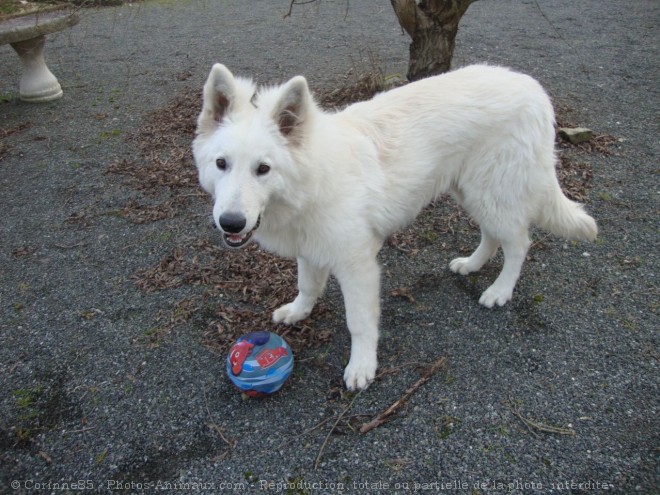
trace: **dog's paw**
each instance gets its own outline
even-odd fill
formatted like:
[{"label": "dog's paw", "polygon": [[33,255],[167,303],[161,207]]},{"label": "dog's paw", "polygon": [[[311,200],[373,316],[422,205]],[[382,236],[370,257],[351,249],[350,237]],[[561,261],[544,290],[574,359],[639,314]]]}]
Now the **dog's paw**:
[{"label": "dog's paw", "polygon": [[375,378],[377,364],[376,360],[366,359],[359,360],[352,358],[349,362],[344,373],[344,379],[346,386],[349,391],[361,390],[366,389]]},{"label": "dog's paw", "polygon": [[306,308],[301,308],[294,302],[284,305],[273,312],[273,322],[278,323],[283,323],[289,325],[294,324],[308,317],[311,312],[312,311]]},{"label": "dog's paw", "polygon": [[461,274],[462,275],[467,275],[472,272],[477,270],[476,268],[471,266],[469,257],[460,257],[456,258],[450,262],[449,267],[452,272]]},{"label": "dog's paw", "polygon": [[491,308],[495,305],[502,306],[512,299],[513,289],[505,289],[492,286],[483,293],[479,301],[479,303],[488,308]]}]

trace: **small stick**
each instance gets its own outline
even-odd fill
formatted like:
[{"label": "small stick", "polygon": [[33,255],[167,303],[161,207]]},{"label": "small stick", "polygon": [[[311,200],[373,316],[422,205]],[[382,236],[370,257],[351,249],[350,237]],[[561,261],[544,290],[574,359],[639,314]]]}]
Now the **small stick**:
[{"label": "small stick", "polygon": [[302,5],[312,3],[313,3],[317,0],[313,0],[301,1],[291,0],[290,6],[289,7],[289,11],[283,16],[283,20],[291,16],[293,9],[294,5]]},{"label": "small stick", "polygon": [[223,431],[221,427],[214,422],[210,412],[206,391],[204,390],[203,392],[205,403],[207,413],[209,418],[209,422],[207,426],[218,434],[223,441],[227,444],[230,449],[234,447],[235,442],[228,440],[225,436]]},{"label": "small stick", "polygon": [[529,420],[522,415],[520,411],[520,405],[509,399],[509,404],[510,408],[516,417],[518,417],[534,436],[539,436],[532,430],[535,429],[542,432],[564,435],[576,435],[575,430],[568,429],[547,425]]},{"label": "small stick", "polygon": [[[296,435],[289,440],[278,446],[277,448],[281,449],[291,444],[296,440],[303,436],[312,432],[320,428],[325,424],[329,422],[333,418],[329,417],[323,420],[318,423],[312,427]],[[273,450],[266,449],[261,451],[263,453],[273,452]]]},{"label": "small stick", "polygon": [[362,425],[360,429],[360,433],[366,433],[386,422],[387,418],[393,414],[403,405],[408,401],[413,394],[437,372],[441,368],[446,364],[446,357],[443,356],[438,359],[427,369],[422,377],[405,391],[404,395],[387,409],[369,422]]},{"label": "small stick", "polygon": [[324,450],[328,442],[331,435],[341,420],[345,415],[353,406],[356,400],[361,394],[363,390],[361,390],[355,395],[351,401],[343,410],[338,417],[326,436],[318,454],[315,462],[314,469],[317,470],[319,466],[322,456]]},{"label": "small stick", "polygon": [[82,433],[95,429],[95,427],[85,427],[83,428],[74,430],[64,431],[63,430],[63,434],[67,434]]}]

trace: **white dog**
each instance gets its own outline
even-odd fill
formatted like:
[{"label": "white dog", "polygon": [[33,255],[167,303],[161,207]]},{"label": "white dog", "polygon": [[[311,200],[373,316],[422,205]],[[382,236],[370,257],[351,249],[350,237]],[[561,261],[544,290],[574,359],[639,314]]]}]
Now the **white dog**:
[{"label": "white dog", "polygon": [[332,273],[341,285],[352,344],[350,359],[343,376],[348,390],[364,389],[375,378],[380,307],[380,270],[376,256],[387,236],[411,222],[423,207],[443,193],[450,193],[481,226],[481,243],[471,256],[452,260],[449,268],[463,275],[479,270],[502,246],[505,261],[500,275],[478,301],[487,308],[509,302],[529,246],[528,229],[532,223],[567,238],[595,240],[597,224],[579,205],[564,196],[556,179],[554,147],[554,112],[549,98],[535,79],[498,67],[472,66],[420,81],[377,95],[372,100],[354,104],[339,113],[326,113],[316,105],[304,77],[298,76],[280,86],[257,89],[251,80],[235,77],[225,66],[215,64],[204,87],[203,103],[193,147],[202,187],[214,197],[213,217],[229,247],[239,248],[254,237],[262,247],[283,256],[297,258],[299,293],[294,301],[274,311],[273,321],[291,324],[308,317]]}]

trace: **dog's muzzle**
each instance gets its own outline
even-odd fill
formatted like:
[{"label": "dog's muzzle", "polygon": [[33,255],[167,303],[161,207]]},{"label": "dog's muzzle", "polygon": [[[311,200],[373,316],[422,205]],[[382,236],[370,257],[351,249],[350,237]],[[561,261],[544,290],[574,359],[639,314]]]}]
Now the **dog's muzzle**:
[{"label": "dog's muzzle", "polygon": [[231,248],[240,248],[247,244],[259,226],[261,217],[259,217],[253,229],[245,233],[241,233],[245,227],[246,223],[246,219],[242,214],[230,213],[222,214],[219,218],[219,225],[223,232],[223,240],[226,245]]}]

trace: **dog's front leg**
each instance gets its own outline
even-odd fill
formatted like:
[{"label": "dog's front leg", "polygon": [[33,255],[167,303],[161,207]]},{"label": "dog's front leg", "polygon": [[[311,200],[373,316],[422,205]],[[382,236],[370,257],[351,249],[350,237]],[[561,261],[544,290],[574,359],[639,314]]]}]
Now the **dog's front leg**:
[{"label": "dog's front leg", "polygon": [[347,324],[351,337],[351,350],[350,359],[344,374],[344,380],[349,390],[364,389],[374,380],[377,367],[377,359],[378,329],[380,313],[380,268],[375,258],[366,260],[360,260],[360,264],[342,269],[335,274],[340,284],[345,303]]},{"label": "dog's front leg", "polygon": [[319,268],[311,264],[302,258],[298,258],[298,287],[299,293],[293,302],[282,306],[273,313],[273,321],[277,323],[293,324],[308,317],[312,310],[318,298],[323,294],[329,275],[329,268]]}]

